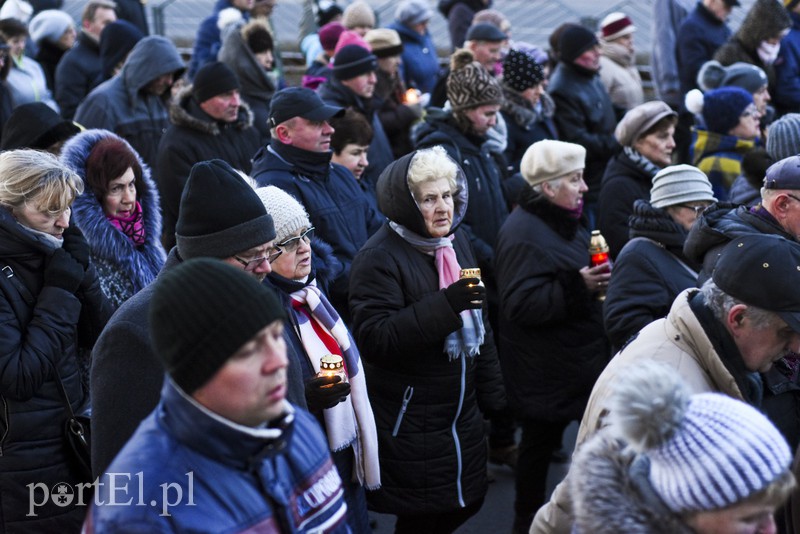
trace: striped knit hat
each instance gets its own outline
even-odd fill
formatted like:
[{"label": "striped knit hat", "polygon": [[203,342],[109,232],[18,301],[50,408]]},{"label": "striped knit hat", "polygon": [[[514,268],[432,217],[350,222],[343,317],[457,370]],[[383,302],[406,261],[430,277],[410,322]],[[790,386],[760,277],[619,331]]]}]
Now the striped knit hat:
[{"label": "striped knit hat", "polygon": [[692,394],[674,369],[663,364],[645,361],[632,370],[618,386],[611,410],[612,425],[633,448],[647,457],[650,462],[649,480],[653,488],[670,510],[676,513],[719,510],[740,502],[768,487],[791,468],[792,456],[786,441],[774,425],[760,412],[748,404],[719,393]]},{"label": "striped knit hat", "polygon": [[502,105],[504,101],[502,89],[498,80],[478,62],[474,61],[474,57],[468,49],[459,49],[451,57],[451,69],[446,82],[446,92],[453,112],[460,112],[485,105]]}]

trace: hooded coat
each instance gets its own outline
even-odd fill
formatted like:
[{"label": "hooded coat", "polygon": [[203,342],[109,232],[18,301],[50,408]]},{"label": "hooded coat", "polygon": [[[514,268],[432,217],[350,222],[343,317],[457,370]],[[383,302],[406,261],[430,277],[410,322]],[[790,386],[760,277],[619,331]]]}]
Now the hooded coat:
[{"label": "hooded coat", "polygon": [[[73,486],[82,480],[68,467],[64,439],[64,427],[68,415],[55,372],[56,367],[74,414],[86,413],[89,398],[82,384],[79,351],[90,350],[112,312],[102,294],[94,271],[90,265],[84,288],[73,293],[58,287],[45,285],[43,274],[54,248],[52,244],[19,224],[8,209],[0,208],[0,259],[3,269],[0,281],[0,413],[0,532],[78,532],[86,510],[78,506],[57,506],[53,503],[35,509],[35,517],[26,517],[30,508],[29,484],[42,483],[51,488],[61,481]],[[9,271],[27,291],[33,302],[8,277]]]},{"label": "hooded coat", "polygon": [[[446,513],[478,502],[487,494],[486,445],[481,414],[505,408],[506,400],[491,330],[484,305],[483,320],[486,333],[478,355],[450,360],[443,349],[447,335],[463,326],[440,287],[434,257],[415,249],[386,223],[361,249],[353,262],[350,279],[350,306],[353,317],[352,330],[362,355],[378,432],[382,488],[367,495],[372,509],[383,513],[404,514]],[[420,236],[428,237],[423,218],[407,184],[407,173],[413,153],[394,161],[381,176],[378,189],[379,206],[388,218]],[[457,258],[462,267],[476,266],[476,260],[464,231],[458,228],[466,207],[467,189],[459,175],[460,195],[456,195],[451,233]]]},{"label": "hooded coat", "polygon": [[113,132],[128,141],[141,157],[152,169],[155,165],[159,142],[169,123],[167,110],[170,90],[161,95],[148,94],[144,89],[152,81],[161,76],[172,73],[179,75],[184,69],[184,64],[173,43],[163,36],[151,36],[143,39],[134,47],[120,72],[94,89],[77,109],[74,120],[87,128],[105,129]]},{"label": "hooded coat", "polygon": [[618,349],[634,334],[653,320],[666,316],[676,296],[685,289],[697,286],[697,265],[684,257],[683,246],[688,233],[665,210],[652,207],[648,200],[636,200],[629,221],[631,239],[616,258],[603,307],[605,329],[614,347]]},{"label": "hooded coat", "polygon": [[[61,161],[79,175],[84,183],[84,191],[73,203],[73,221],[82,231],[92,250],[92,261],[97,269],[101,288],[115,309],[134,294],[153,281],[165,262],[166,254],[161,242],[161,214],[158,191],[150,175],[150,170],[137,155],[138,162],[142,169],[143,190],[137,190],[137,200],[141,205],[146,242],[142,245],[137,245],[108,221],[101,202],[89,186],[86,175],[86,162],[94,146],[100,141],[107,138],[117,138],[116,134],[103,130],[89,130],[71,139],[62,149]],[[128,149],[135,153],[130,145]]]},{"label": "hooded coat", "polygon": [[164,215],[163,230],[163,243],[167,249],[175,245],[175,226],[177,222],[181,195],[193,165],[197,162],[217,158],[227,161],[233,168],[249,174],[252,166],[251,158],[260,148],[260,135],[253,125],[253,115],[246,102],[241,102],[236,119],[230,123],[215,119],[202,110],[193,95],[193,85],[182,88],[169,109],[170,124],[159,143],[156,164],[156,179],[161,197],[161,207]]},{"label": "hooded coat", "polygon": [[728,41],[716,51],[713,58],[725,66],[738,62],[743,62],[755,65],[762,69],[767,75],[769,88],[771,93],[777,88],[774,64],[767,64],[759,57],[758,49],[762,42],[768,39],[780,37],[783,31],[791,28],[792,22],[788,12],[781,3],[771,0],[756,0],[737,31]]}]

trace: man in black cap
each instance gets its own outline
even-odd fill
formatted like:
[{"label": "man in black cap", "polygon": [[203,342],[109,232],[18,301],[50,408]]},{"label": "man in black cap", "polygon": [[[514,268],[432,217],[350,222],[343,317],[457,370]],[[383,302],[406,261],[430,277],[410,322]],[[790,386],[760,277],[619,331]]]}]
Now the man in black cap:
[{"label": "man in black cap", "polygon": [[[310,532],[347,533],[348,529],[341,479],[328,453],[327,442],[311,414],[294,408],[286,399],[287,352],[283,337],[285,311],[273,291],[235,268],[211,259],[195,259],[184,262],[154,281],[148,321],[155,351],[169,376],[156,409],[145,420],[99,482],[96,502],[89,512],[89,532],[154,531],[211,532]],[[131,502],[134,496],[142,502],[137,506]],[[136,484],[126,483],[135,476]]]},{"label": "man in black cap", "polygon": [[[607,423],[608,399],[633,368],[641,365],[643,361],[658,361],[675,368],[693,393],[718,392],[760,407],[764,386],[759,375],[769,370],[775,362],[790,353],[800,351],[800,244],[774,235],[750,234],[734,239],[723,249],[712,276],[700,289],[687,289],[677,296],[668,315],[647,325],[612,359],[595,384],[579,429],[576,447],[580,446],[590,435]],[[549,503],[538,511],[530,532],[570,532],[573,511],[569,487],[570,473],[555,490]]]},{"label": "man in black cap", "polygon": [[194,79],[194,83],[181,90],[170,107],[170,125],[164,134],[158,148],[155,176],[161,197],[163,220],[162,243],[167,251],[175,245],[175,227],[181,194],[193,164],[199,161],[218,158],[228,162],[232,167],[248,174],[251,169],[251,158],[260,146],[260,135],[253,125],[253,115],[249,107],[240,97],[240,83],[238,77],[224,62],[213,62],[201,67]]},{"label": "man in black cap", "polygon": [[601,182],[608,160],[621,148],[613,135],[617,122],[612,102],[599,76],[600,60],[600,46],[596,35],[582,26],[574,25],[564,30],[559,38],[560,60],[550,80],[548,92],[555,102],[557,111],[554,118],[561,140],[581,145],[587,150],[584,178],[589,190],[584,196],[584,211],[593,223],[595,206],[598,200]]},{"label": "man in black cap", "polygon": [[368,150],[368,165],[360,179],[366,182],[368,193],[374,195],[374,187],[380,174],[394,159],[392,148],[376,110],[380,107],[379,101],[374,97],[378,66],[377,57],[368,50],[360,45],[353,44],[342,47],[333,58],[333,77],[319,87],[317,91],[321,99],[327,104],[344,108],[350,108],[362,115],[373,127],[373,138]]},{"label": "man in black cap", "polygon": [[[171,250],[159,277],[184,261],[193,258],[215,258],[249,273],[258,280],[263,280],[271,270],[270,261],[280,253],[273,245],[275,234],[273,222],[253,189],[224,161],[212,160],[198,163],[193,167],[181,198],[180,213],[176,227],[177,245]],[[157,404],[165,370],[156,358],[147,323],[147,313],[153,294],[153,283],[132,297],[119,308],[107,325],[94,347],[91,375],[91,396],[93,400],[92,429],[92,462],[95,475],[102,474],[139,424]],[[302,378],[298,375],[296,391],[294,377],[290,373],[290,398],[296,403],[304,404]],[[219,314],[236,314],[237,310],[219,310]]]},{"label": "man in black cap", "polygon": [[343,108],[326,104],[314,91],[306,88],[290,87],[277,92],[272,99],[268,121],[272,138],[269,144],[261,149],[254,157],[252,175],[260,186],[274,185],[290,194],[303,204],[319,237],[333,247],[334,254],[345,268],[329,289],[329,295],[335,308],[341,312],[348,309],[347,290],[350,266],[355,255],[373,233],[381,226],[383,219],[377,211],[371,207],[350,171],[339,164],[331,163],[330,139],[334,130],[327,121],[344,114]]}]

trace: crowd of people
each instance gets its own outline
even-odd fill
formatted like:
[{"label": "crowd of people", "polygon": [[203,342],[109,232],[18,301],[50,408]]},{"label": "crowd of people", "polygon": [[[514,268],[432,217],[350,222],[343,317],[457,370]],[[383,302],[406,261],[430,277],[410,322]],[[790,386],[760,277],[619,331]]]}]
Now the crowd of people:
[{"label": "crowd of people", "polygon": [[[308,0],[298,42],[307,69],[297,84],[288,83],[271,14],[278,0],[220,0],[199,27],[188,64],[168,37],[149,34],[143,2],[87,0],[78,26],[55,1],[4,0],[0,6],[0,528],[8,532],[372,532],[369,511],[394,515],[396,533],[453,533],[481,509],[489,487],[488,462],[515,470],[514,532],[800,533],[800,496],[794,492],[800,434],[800,288],[800,185],[800,0],[755,0],[736,34],[725,23],[738,0],[655,0],[652,67],[655,96],[646,91],[636,66],[635,23],[623,12],[610,13],[593,29],[574,21],[554,28],[546,46],[513,40],[511,20],[488,0],[400,0],[384,25],[366,1]],[[566,426],[580,420],[575,453],[567,477],[548,495],[548,469],[558,459]],[[437,15],[447,19],[452,49],[437,52],[428,25]]]}]

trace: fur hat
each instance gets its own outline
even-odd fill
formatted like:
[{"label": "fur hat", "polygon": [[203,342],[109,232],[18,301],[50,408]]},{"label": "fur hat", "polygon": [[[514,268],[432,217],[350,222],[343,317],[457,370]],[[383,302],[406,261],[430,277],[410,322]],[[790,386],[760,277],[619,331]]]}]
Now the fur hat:
[{"label": "fur hat", "polygon": [[586,51],[598,44],[598,40],[595,34],[583,26],[575,25],[570,25],[563,30],[560,35],[558,48],[560,60],[566,63],[571,63]]},{"label": "fur hat", "polygon": [[149,327],[155,351],[172,379],[185,393],[191,394],[210,380],[238,350],[270,323],[285,319],[285,312],[274,291],[263,285],[252,275],[216,259],[199,258],[185,261],[160,275],[156,280],[149,308]]},{"label": "fur hat", "polygon": [[335,50],[340,37],[345,30],[344,26],[338,22],[331,22],[319,29],[318,36],[323,50],[328,51]]},{"label": "fur hat", "polygon": [[792,459],[788,444],[776,427],[757,409],[741,401],[719,393],[692,394],[677,371],[663,363],[645,361],[630,370],[624,380],[618,381],[611,403],[609,431],[618,435],[634,449],[649,460],[649,481],[656,493],[670,510],[678,514],[723,509],[741,502],[761,491],[789,471]]},{"label": "fur hat", "polygon": [[620,37],[634,33],[636,28],[630,18],[622,12],[613,12],[606,16],[600,23],[600,35],[604,41],[612,41]]},{"label": "fur hat", "polygon": [[629,110],[618,124],[615,130],[614,134],[620,145],[629,147],[654,125],[665,117],[672,116],[677,118],[677,113],[673,110],[665,103],[661,101],[656,100],[643,103]]},{"label": "fur hat", "polygon": [[253,54],[257,54],[274,50],[274,41],[266,23],[258,19],[249,21],[242,29],[241,34],[246,44]]},{"label": "fur hat", "polygon": [[408,27],[411,27],[423,22],[430,20],[433,16],[433,12],[427,2],[423,0],[405,0],[399,3],[395,12],[395,19],[400,23]]},{"label": "fur hat", "polygon": [[778,161],[794,155],[800,154],[800,114],[796,113],[789,113],[769,125],[766,146],[767,153],[774,161]]},{"label": "fur hat", "polygon": [[383,58],[402,55],[403,49],[403,45],[398,32],[392,29],[384,28],[370,30],[364,37],[364,38],[371,48],[374,55],[378,58]]},{"label": "fur hat", "polygon": [[343,14],[342,8],[333,1],[329,0],[320,0],[316,7],[316,12],[317,26],[321,27],[327,24]]},{"label": "fur hat", "polygon": [[376,71],[378,68],[376,56],[367,49],[355,44],[342,47],[336,54],[333,59],[333,76],[338,80],[348,80],[364,74]]},{"label": "fur hat", "polygon": [[656,208],[663,208],[689,202],[700,201],[708,201],[713,202],[717,200],[714,196],[710,182],[705,174],[699,169],[691,165],[681,164],[666,167],[662,169],[653,177],[650,198],[651,205]]},{"label": "fur hat", "polygon": [[714,59],[703,64],[697,76],[697,84],[704,91],[727,86],[734,86],[739,87],[753,94],[769,83],[764,71],[755,65],[742,62],[738,62],[725,67]]},{"label": "fur hat", "polygon": [[453,112],[458,112],[486,105],[502,105],[504,101],[502,89],[498,81],[479,63],[473,60],[473,54],[468,49],[459,49],[451,57],[451,70],[446,81],[446,92]]},{"label": "fur hat", "polygon": [[358,27],[365,27],[374,28],[376,23],[375,13],[369,5],[362,0],[357,0],[345,8],[342,19],[342,24],[348,29],[352,29]]},{"label": "fur hat", "polygon": [[542,68],[533,56],[511,48],[503,61],[503,83],[515,91],[522,92],[541,83],[544,79],[544,73]]},{"label": "fur hat", "polygon": [[202,103],[214,97],[228,92],[240,88],[240,84],[237,74],[226,64],[220,61],[216,61],[211,63],[207,63],[197,71],[194,78],[192,90],[194,96],[197,102]]},{"label": "fur hat", "polygon": [[585,168],[586,149],[582,145],[553,140],[543,140],[535,143],[528,148],[522,158],[520,165],[520,172],[529,185],[533,186],[568,175],[574,172]]},{"label": "fur hat", "polygon": [[306,211],[302,204],[295,199],[292,195],[275,186],[257,187],[256,192],[270,216],[273,220],[276,232],[275,243],[281,243],[298,231],[312,226]]},{"label": "fur hat", "polygon": [[740,87],[723,87],[709,91],[703,95],[702,104],[702,117],[709,131],[720,134],[725,135],[739,123],[740,117],[747,107],[754,103],[752,95]]},{"label": "fur hat", "polygon": [[176,231],[177,250],[184,260],[197,257],[227,258],[246,250],[265,244],[276,237],[272,220],[255,192],[227,162],[217,159],[196,163],[192,168],[181,196]]},{"label": "fur hat", "polygon": [[46,40],[51,43],[56,43],[62,36],[67,29],[76,25],[74,21],[66,12],[56,9],[49,9],[40,12],[33,17],[29,24],[29,31],[31,39],[36,43]]}]

